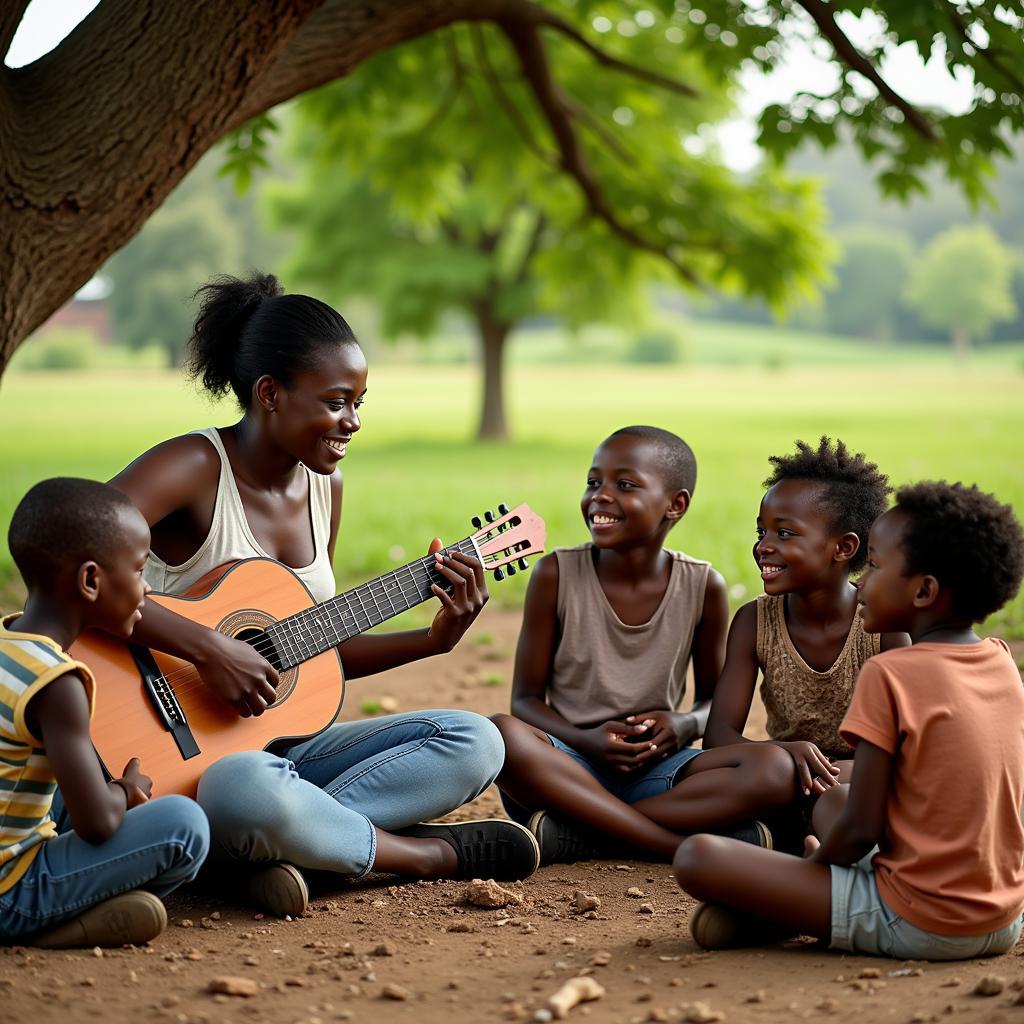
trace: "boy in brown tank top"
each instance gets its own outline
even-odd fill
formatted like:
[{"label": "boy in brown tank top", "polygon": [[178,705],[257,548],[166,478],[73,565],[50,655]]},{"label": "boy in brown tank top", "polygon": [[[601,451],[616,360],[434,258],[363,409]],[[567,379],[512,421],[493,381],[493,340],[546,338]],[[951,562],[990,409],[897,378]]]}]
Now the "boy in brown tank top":
[{"label": "boy in brown tank top", "polygon": [[1014,597],[1024,574],[1024,534],[1011,509],[974,487],[923,482],[900,490],[895,507],[881,516],[870,529],[868,568],[858,586],[867,631],[908,631],[914,646],[880,653],[862,668],[850,707],[839,731],[855,748],[852,784],[833,787],[814,808],[817,839],[808,837],[805,858],[754,849],[714,836],[695,836],[682,843],[674,863],[677,880],[688,893],[704,901],[691,918],[692,937],[705,948],[758,944],[798,932],[826,939],[832,948],[910,960],[952,960],[997,955],[1011,949],[1020,937],[1024,904],[1024,830],[1019,813],[1024,794],[1024,689],[1005,642],[980,638],[972,627]]},{"label": "boy in brown tank top", "polygon": [[[794,799],[792,762],[783,751],[762,744],[703,752],[691,745],[703,732],[712,692],[722,666],[728,609],[724,579],[707,563],[664,548],[666,537],[687,511],[696,481],[696,464],[690,447],[673,433],[640,425],[616,431],[596,449],[580,507],[592,541],[548,555],[535,566],[527,594],[513,682],[512,715],[494,716],[506,745],[505,765],[497,781],[511,816],[528,822],[541,847],[541,863],[585,859],[598,853],[600,843],[622,847],[643,856],[670,861],[683,835],[726,829],[747,841],[770,846],[770,832],[753,816]],[[678,713],[690,660],[694,665],[695,701],[689,713]]]},{"label": "boy in brown tank top", "polygon": [[730,630],[725,667],[717,688],[705,735],[705,748],[756,743],[742,736],[759,670],[762,676],[761,694],[767,713],[768,741],[786,751],[792,760],[803,797],[812,801],[822,792],[847,778],[853,750],[838,730],[851,699],[858,672],[866,660],[880,651],[909,643],[905,633],[870,635],[864,631],[851,578],[867,561],[867,537],[872,521],[886,509],[890,488],[886,477],[861,454],[851,454],[843,442],[822,437],[816,449],[799,440],[794,455],[769,457],[774,468],[759,508],[753,554],[761,572],[765,594],[738,609]]}]

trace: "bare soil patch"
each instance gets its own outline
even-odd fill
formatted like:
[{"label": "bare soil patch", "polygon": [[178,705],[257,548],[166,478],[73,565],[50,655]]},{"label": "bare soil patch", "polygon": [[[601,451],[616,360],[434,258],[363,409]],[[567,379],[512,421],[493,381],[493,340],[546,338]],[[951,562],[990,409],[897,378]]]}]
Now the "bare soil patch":
[{"label": "bare soil patch", "polygon": [[[21,1022],[126,1022],[316,1024],[346,1020],[379,1024],[394,1022],[531,1021],[566,980],[592,977],[604,995],[569,1010],[567,1018],[597,1022],[833,1020],[837,1022],[1024,1021],[1024,1006],[1015,1005],[1024,981],[1024,943],[1002,958],[951,965],[895,962],[842,955],[803,941],[758,951],[701,952],[688,936],[687,923],[693,904],[674,884],[666,864],[610,860],[544,868],[525,883],[509,886],[516,898],[503,908],[484,909],[467,903],[465,882],[395,884],[395,878],[375,877],[361,884],[319,885],[307,916],[291,922],[264,917],[218,893],[190,892],[169,899],[170,928],[152,947],[107,951],[50,952],[20,947],[0,948],[0,994],[6,1019]],[[479,646],[469,637],[454,654],[351,685],[345,717],[358,717],[362,700],[393,698],[399,710],[454,706],[487,713],[506,709],[519,614],[488,607],[474,633],[490,633],[494,643]],[[453,817],[466,818],[501,814],[494,788]],[[998,976],[993,995],[974,994],[975,986],[986,976]],[[749,735],[763,728],[763,710],[756,704]]]}]

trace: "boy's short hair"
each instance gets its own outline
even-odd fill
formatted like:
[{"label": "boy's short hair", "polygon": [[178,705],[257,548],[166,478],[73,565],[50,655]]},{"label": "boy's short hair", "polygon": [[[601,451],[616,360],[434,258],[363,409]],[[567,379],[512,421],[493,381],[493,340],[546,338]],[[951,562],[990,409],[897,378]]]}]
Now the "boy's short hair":
[{"label": "boy's short hair", "polygon": [[896,507],[907,516],[901,543],[907,575],[921,573],[935,577],[941,586],[950,589],[954,614],[974,622],[980,621],[1001,607],[1016,595],[1024,575],[1024,533],[1011,507],[973,486],[940,482],[920,482],[900,488],[896,496]]},{"label": "boy's short hair", "polygon": [[763,484],[767,489],[784,480],[807,480],[822,484],[826,494],[824,504],[831,517],[833,531],[857,533],[861,545],[849,562],[851,573],[866,565],[868,536],[872,522],[886,510],[891,489],[887,477],[878,470],[877,464],[868,461],[863,453],[851,454],[843,441],[837,440],[834,445],[828,436],[822,436],[816,449],[801,440],[796,441],[796,453],[786,456],[770,456],[769,461],[775,469]]},{"label": "boy's short hair", "polygon": [[689,445],[677,435],[661,428],[642,425],[635,425],[621,428],[612,433],[607,440],[621,436],[637,437],[647,441],[655,448],[665,484],[671,492],[687,490],[692,498],[695,489],[697,470],[695,455]]},{"label": "boy's short hair", "polygon": [[90,560],[103,564],[107,563],[123,537],[120,517],[134,505],[124,493],[106,484],[86,479],[60,477],[42,481],[31,488],[15,509],[8,531],[8,547],[27,587],[48,589],[53,586],[60,573]]}]

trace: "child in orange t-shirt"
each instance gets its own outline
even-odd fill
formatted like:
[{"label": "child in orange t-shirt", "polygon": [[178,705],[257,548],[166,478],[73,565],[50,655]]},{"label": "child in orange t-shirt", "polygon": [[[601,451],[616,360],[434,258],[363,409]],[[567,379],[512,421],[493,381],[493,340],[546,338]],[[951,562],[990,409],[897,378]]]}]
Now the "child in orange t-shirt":
[{"label": "child in orange t-shirt", "polygon": [[754,944],[801,931],[828,940],[833,948],[905,959],[954,960],[1004,953],[1020,938],[1024,905],[1024,830],[1019,813],[1024,792],[1024,688],[1005,643],[979,637],[971,627],[1014,597],[1024,574],[1024,534],[1011,509],[973,487],[926,482],[900,490],[895,507],[877,519],[870,532],[868,569],[859,584],[865,629],[875,632],[906,630],[914,646],[880,653],[863,665],[840,734],[856,748],[852,782],[825,792],[814,811],[819,841],[809,837],[805,860],[704,834],[683,841],[674,861],[675,876],[686,891],[704,901],[690,920],[693,939],[706,948]]}]

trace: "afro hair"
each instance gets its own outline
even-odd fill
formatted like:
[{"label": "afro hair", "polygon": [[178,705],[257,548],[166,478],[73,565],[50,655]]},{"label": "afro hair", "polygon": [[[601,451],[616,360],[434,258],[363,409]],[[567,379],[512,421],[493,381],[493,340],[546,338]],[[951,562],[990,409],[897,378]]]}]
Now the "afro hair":
[{"label": "afro hair", "polygon": [[992,495],[962,483],[923,482],[900,488],[896,496],[896,507],[907,516],[901,543],[907,573],[932,575],[951,592],[953,613],[972,622],[981,621],[1016,596],[1024,573],[1024,533],[1010,506],[1001,503]]},{"label": "afro hair", "polygon": [[850,561],[850,572],[858,571],[866,564],[868,534],[873,521],[886,510],[891,489],[887,477],[879,471],[876,463],[868,462],[862,453],[851,454],[842,440],[836,440],[834,447],[830,438],[822,436],[816,449],[801,440],[796,441],[796,453],[786,456],[770,456],[774,471],[763,483],[767,489],[784,480],[806,480],[821,483],[824,492],[822,506],[831,518],[831,528],[838,533],[856,532],[861,545]]}]

